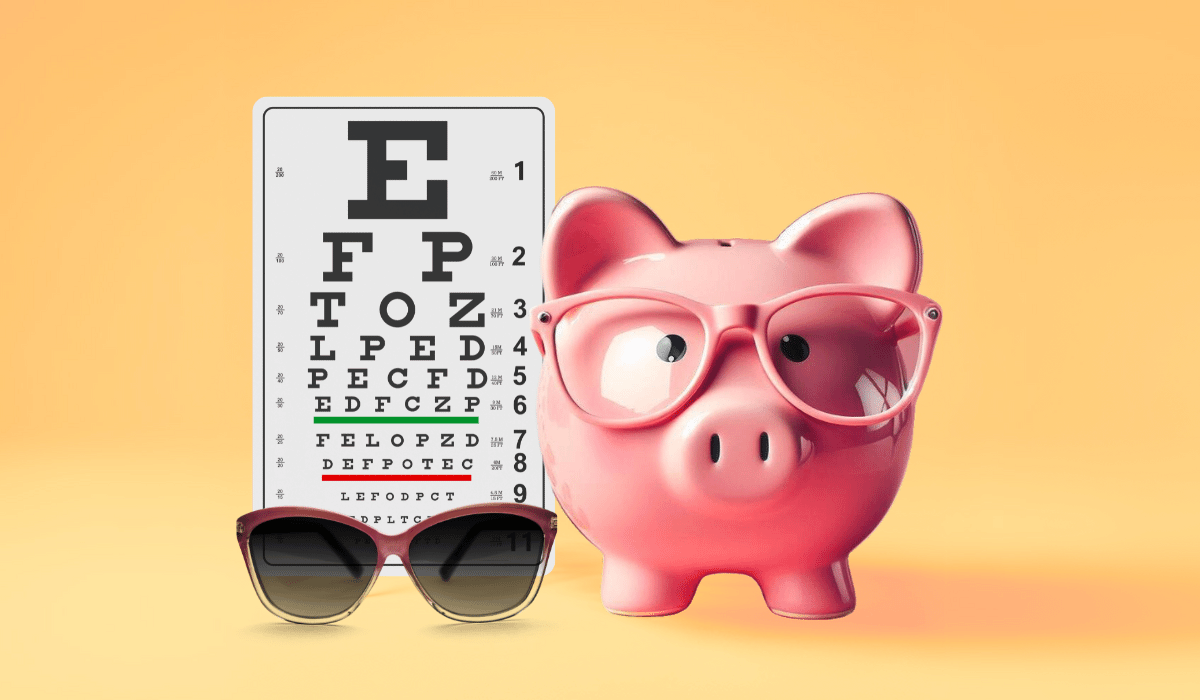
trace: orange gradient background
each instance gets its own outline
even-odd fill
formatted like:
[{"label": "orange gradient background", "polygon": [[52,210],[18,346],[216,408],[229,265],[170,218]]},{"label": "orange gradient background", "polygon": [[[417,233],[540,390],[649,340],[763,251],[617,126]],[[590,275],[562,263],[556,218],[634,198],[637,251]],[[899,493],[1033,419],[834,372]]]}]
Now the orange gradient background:
[{"label": "orange gradient background", "polygon": [[[0,504],[4,631],[0,636],[0,693],[7,697],[731,697],[1198,697],[1200,529],[1195,522],[1200,483],[1194,433],[1200,422],[1197,301],[1200,17],[1193,3],[802,3],[345,3],[8,3],[0,14],[0,301]],[[626,190],[649,204],[678,237],[773,237],[807,209],[848,192],[883,191],[904,201],[922,229],[926,267],[920,291],[942,303],[947,315],[920,408],[909,474],[889,517],[851,557],[860,609],[841,621],[797,622],[770,615],[753,581],[732,574],[705,579],[691,608],[668,619],[628,619],[607,614],[599,603],[600,556],[564,519],[556,567],[532,608],[504,623],[459,626],[435,615],[405,579],[383,580],[356,615],[332,627],[307,628],[276,621],[256,600],[235,545],[233,519],[251,507],[251,107],[262,96],[546,96],[556,105],[557,195],[593,183]]]}]

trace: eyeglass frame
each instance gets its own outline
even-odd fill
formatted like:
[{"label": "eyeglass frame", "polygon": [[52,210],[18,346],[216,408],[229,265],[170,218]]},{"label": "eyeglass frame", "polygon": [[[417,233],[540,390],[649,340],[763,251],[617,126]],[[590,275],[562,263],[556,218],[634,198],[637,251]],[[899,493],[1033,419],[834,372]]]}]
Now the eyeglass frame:
[{"label": "eyeglass frame", "polygon": [[[537,506],[513,503],[482,503],[453,508],[424,519],[397,535],[386,535],[357,519],[332,511],[302,506],[283,506],[258,509],[237,518],[237,540],[253,585],[260,600],[270,612],[290,622],[301,624],[327,624],[344,619],[354,612],[368,596],[383,569],[385,560],[393,554],[399,557],[409,577],[427,602],[439,613],[455,621],[468,622],[492,622],[514,616],[530,605],[540,589],[557,530],[557,518],[554,512]],[[540,526],[544,537],[537,580],[526,598],[513,608],[488,616],[464,616],[448,611],[431,598],[422,586],[411,565],[408,553],[411,542],[427,528],[455,518],[477,514],[521,516]],[[255,571],[249,547],[250,535],[259,524],[290,517],[302,517],[328,520],[357,529],[373,541],[378,556],[370,581],[358,599],[346,611],[323,618],[300,617],[286,612],[274,605],[264,591]]]},{"label": "eyeglass frame", "polygon": [[[910,406],[918,395],[925,379],[943,314],[938,303],[920,294],[880,286],[838,283],[813,286],[794,291],[761,303],[710,305],[685,296],[656,289],[632,287],[585,291],[545,302],[531,309],[531,329],[557,387],[565,393],[575,414],[582,419],[600,427],[625,429],[649,427],[673,417],[692,399],[710,372],[722,337],[730,330],[750,330],[763,369],[779,394],[805,415],[832,424],[846,426],[871,426],[890,420]],[[766,331],[774,314],[791,304],[810,298],[851,295],[868,297],[897,303],[913,313],[922,337],[914,374],[905,393],[897,404],[878,414],[867,416],[840,416],[822,411],[801,400],[785,383],[771,360]],[[555,334],[558,323],[572,310],[589,303],[613,299],[640,299],[670,303],[692,313],[700,322],[706,334],[702,357],[692,380],[680,395],[660,409],[643,415],[626,418],[605,418],[589,413],[578,404],[565,385],[558,363]]]}]

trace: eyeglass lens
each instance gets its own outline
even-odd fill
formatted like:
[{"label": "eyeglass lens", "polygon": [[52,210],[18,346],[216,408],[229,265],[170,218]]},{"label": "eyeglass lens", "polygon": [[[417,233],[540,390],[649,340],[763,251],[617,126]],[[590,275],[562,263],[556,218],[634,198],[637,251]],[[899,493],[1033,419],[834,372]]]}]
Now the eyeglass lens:
[{"label": "eyeglass lens", "polygon": [[568,311],[555,327],[556,359],[565,388],[577,405],[587,413],[604,419],[619,419],[651,414],[668,405],[682,394],[698,371],[705,342],[705,333],[700,320],[690,311],[669,302],[639,299],[609,299],[584,304]]},{"label": "eyeglass lens", "polygon": [[368,535],[350,526],[320,518],[289,517],[267,521],[255,527],[249,536],[249,548],[255,574],[262,590],[271,603],[284,612],[297,617],[319,619],[335,616],[349,609],[360,599],[370,583],[377,561],[377,547]]},{"label": "eyeglass lens", "polygon": [[437,605],[450,613],[464,617],[486,617],[513,610],[527,600],[540,581],[544,566],[543,559],[544,533],[537,523],[522,516],[502,514],[475,514],[450,519],[429,527],[414,538],[409,547],[409,559],[418,584]]},{"label": "eyeglass lens", "polygon": [[920,324],[911,310],[895,302],[871,297],[844,294],[805,298],[781,308],[768,321],[766,333],[770,357],[784,384],[803,402],[821,411],[841,417],[863,417],[881,414],[899,402],[908,392],[916,372],[921,340]]}]

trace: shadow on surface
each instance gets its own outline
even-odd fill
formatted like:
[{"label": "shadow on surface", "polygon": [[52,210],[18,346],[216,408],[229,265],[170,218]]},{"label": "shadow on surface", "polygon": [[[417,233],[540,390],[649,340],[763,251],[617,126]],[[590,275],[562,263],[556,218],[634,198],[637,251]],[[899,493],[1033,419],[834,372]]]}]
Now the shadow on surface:
[{"label": "shadow on surface", "polygon": [[345,620],[335,623],[320,625],[312,625],[300,624],[283,621],[254,625],[246,628],[248,632],[257,636],[279,638],[305,638],[309,639],[338,637],[352,634],[356,631],[354,627],[345,624]]},{"label": "shadow on surface", "polygon": [[770,613],[755,582],[746,576],[727,575],[705,578],[691,607],[676,617],[689,622],[728,625],[750,629],[882,637],[897,636],[938,638],[999,637],[1022,638],[1032,637],[1143,638],[1179,638],[1200,636],[1200,607],[1189,581],[1122,581],[1093,577],[1042,577],[1000,573],[956,573],[933,571],[852,567],[857,597],[857,610],[844,618],[826,621],[793,621]]},{"label": "shadow on surface", "polygon": [[506,636],[544,632],[552,629],[554,625],[545,621],[515,618],[494,622],[478,623],[452,622],[448,620],[443,624],[426,628],[426,632],[436,636],[470,638],[502,637]]}]

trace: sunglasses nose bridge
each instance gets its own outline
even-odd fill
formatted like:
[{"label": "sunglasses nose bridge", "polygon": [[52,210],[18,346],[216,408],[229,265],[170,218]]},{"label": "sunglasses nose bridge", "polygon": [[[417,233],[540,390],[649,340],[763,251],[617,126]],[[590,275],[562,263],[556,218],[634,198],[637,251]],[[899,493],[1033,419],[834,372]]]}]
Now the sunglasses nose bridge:
[{"label": "sunglasses nose bridge", "polygon": [[404,560],[407,549],[408,539],[405,532],[395,535],[385,535],[377,538],[377,545],[379,549],[379,554],[380,560],[385,560],[394,554],[402,560]]}]

